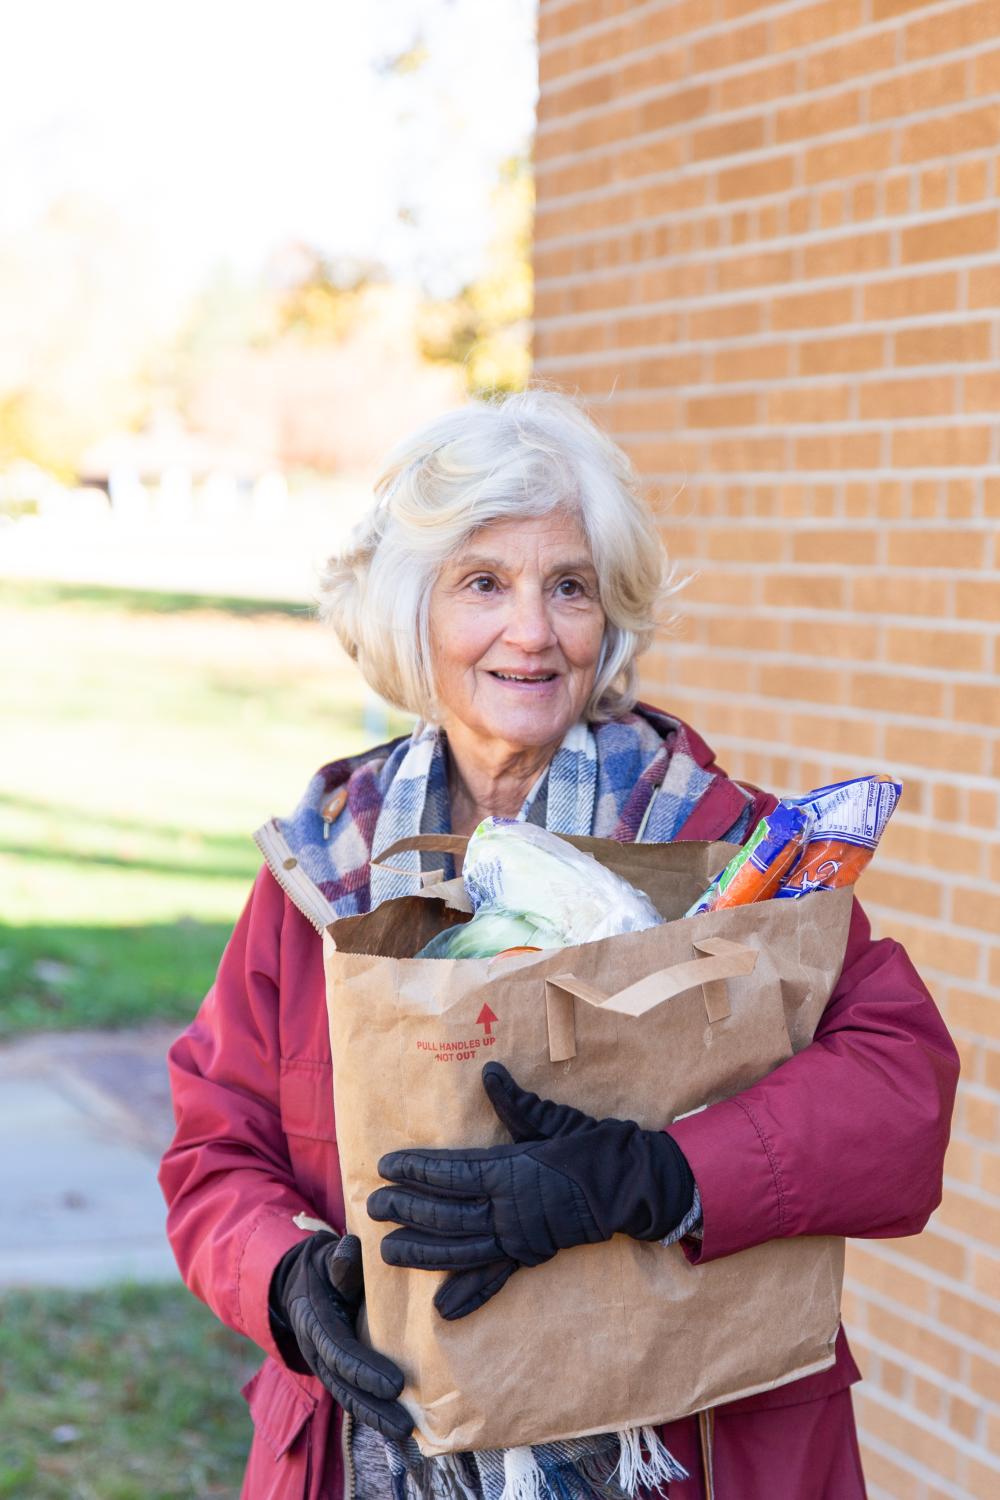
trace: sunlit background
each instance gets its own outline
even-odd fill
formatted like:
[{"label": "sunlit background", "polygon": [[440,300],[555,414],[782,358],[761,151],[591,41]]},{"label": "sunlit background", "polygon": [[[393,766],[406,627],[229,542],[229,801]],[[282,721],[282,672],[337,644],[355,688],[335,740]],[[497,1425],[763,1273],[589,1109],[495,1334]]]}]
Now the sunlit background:
[{"label": "sunlit background", "polygon": [[39,1189],[38,1210],[0,1234],[0,1283],[105,1281],[125,1264],[94,1227],[95,1171],[155,1239],[144,1266],[155,1284],[78,1294],[9,1292],[0,1311],[0,1426],[0,1493],[30,1500],[234,1495],[250,1438],[238,1391],[255,1355],[179,1289],[154,1285],[170,1271],[153,1171],[171,1124],[161,1076],[163,1046],[200,1004],[260,861],[250,835],[271,814],[291,810],[316,766],[409,727],[371,696],[311,612],[318,567],[366,503],[384,452],[418,423],[483,391],[517,388],[527,378],[535,54],[533,0],[486,6],[471,0],[288,0],[278,4],[43,0],[4,14],[0,82],[0,684],[0,1036],[26,1056],[48,1035],[44,1076],[127,1107],[136,1144],[153,1152],[128,1164],[84,1162],[69,1192]]},{"label": "sunlit background", "polygon": [[160,1013],[186,1015],[204,987],[257,860],[249,834],[268,815],[292,805],[314,767],[400,725],[363,691],[330,639],[307,622],[318,566],[365,504],[384,452],[417,423],[479,391],[515,388],[527,378],[532,188],[529,162],[535,93],[534,6],[527,0],[486,8],[465,0],[391,0],[373,7],[326,3],[133,5],[107,0],[82,8],[46,0],[8,22],[0,97],[0,537],[6,721],[3,779],[4,1028],[143,1016],[154,999]]}]

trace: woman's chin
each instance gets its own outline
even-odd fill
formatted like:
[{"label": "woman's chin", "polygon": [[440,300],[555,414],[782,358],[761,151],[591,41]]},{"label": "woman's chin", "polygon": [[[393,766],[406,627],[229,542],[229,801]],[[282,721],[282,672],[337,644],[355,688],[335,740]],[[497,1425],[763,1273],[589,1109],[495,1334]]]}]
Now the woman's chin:
[{"label": "woman's chin", "polygon": [[499,710],[488,711],[480,716],[475,727],[480,736],[509,744],[514,743],[528,748],[541,747],[559,742],[578,716],[564,701],[560,703],[509,703]]}]

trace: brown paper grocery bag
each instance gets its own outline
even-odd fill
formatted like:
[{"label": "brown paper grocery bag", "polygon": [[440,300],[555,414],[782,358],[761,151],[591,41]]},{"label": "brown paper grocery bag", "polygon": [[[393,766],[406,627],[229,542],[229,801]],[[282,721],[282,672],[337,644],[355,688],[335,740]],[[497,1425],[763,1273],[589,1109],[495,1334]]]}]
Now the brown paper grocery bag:
[{"label": "brown paper grocery bag", "polygon": [[[428,886],[424,894],[386,902],[369,915],[334,921],[324,939],[337,1124],[348,1226],[362,1241],[370,1340],[407,1373],[403,1396],[424,1454],[531,1444],[665,1421],[829,1367],[838,1325],[844,1242],[814,1237],[775,1241],[701,1266],[690,1266],[681,1249],[624,1237],[560,1252],[550,1263],[517,1272],[495,1298],[467,1318],[446,1323],[431,1305],[442,1275],[385,1266],[378,1248],[387,1227],[367,1218],[366,1198],[381,1182],[375,1164],[383,1153],[405,1146],[482,1146],[509,1141],[481,1088],[480,1067],[489,1057],[501,1060],[523,1087],[594,1114],[631,1118],[650,1129],[746,1088],[809,1042],[843,964],[852,898],[850,889],[683,918],[682,914],[736,850],[726,843],[625,844],[578,837],[570,840],[646,891],[667,921],[662,927],[569,948],[480,960],[416,960],[411,955],[445,925],[467,919],[460,881]],[[405,844],[461,852],[464,840],[426,835]]]}]

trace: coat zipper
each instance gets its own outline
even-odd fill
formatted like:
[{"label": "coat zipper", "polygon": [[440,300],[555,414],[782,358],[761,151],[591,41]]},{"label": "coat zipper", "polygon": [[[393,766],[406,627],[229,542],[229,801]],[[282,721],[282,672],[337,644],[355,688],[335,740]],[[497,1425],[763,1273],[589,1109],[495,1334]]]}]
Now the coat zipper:
[{"label": "coat zipper", "polygon": [[289,844],[281,832],[276,819],[271,819],[254,833],[253,838],[275,880],[296,907],[321,935],[330,923],[338,918],[333,906],[312,879],[306,874]]},{"label": "coat zipper", "polygon": [[356,1490],[356,1479],[352,1449],[353,1419],[350,1413],[345,1408],[343,1415],[341,1432],[343,1485],[343,1500],[355,1500]]}]

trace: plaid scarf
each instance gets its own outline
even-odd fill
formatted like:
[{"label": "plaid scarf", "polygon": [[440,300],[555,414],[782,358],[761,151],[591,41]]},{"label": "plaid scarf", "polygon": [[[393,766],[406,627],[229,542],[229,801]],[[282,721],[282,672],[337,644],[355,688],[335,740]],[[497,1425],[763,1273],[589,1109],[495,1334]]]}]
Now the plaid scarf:
[{"label": "plaid scarf", "polygon": [[[297,810],[278,824],[300,864],[341,917],[366,912],[385,900],[420,890],[422,870],[455,875],[450,857],[418,850],[395,855],[392,869],[371,865],[372,856],[407,834],[450,832],[446,737],[438,727],[418,723],[411,736],[323,768],[312,780]],[[665,842],[675,837],[717,774],[697,763],[684,724],[642,704],[611,724],[572,726],[522,805],[518,817],[558,833],[590,834],[622,841]],[[413,1438],[402,1446],[356,1426],[352,1448],[363,1500],[624,1500],[687,1476],[650,1427],[526,1447],[423,1458]],[[726,837],[740,843],[749,828],[752,800],[746,793],[747,805]],[[699,1220],[701,1207],[697,1194],[691,1212],[664,1244],[678,1239]]]},{"label": "plaid scarf", "polygon": [[[408,832],[450,832],[445,736],[420,724],[411,735],[325,766],[313,776],[295,812],[276,822],[303,869],[331,903],[338,917],[365,913],[389,894],[419,889],[417,871],[441,869],[442,855],[412,852],[395,857],[393,863],[414,873],[401,887],[385,884],[371,867],[372,855]],[[632,712],[609,724],[573,726],[521,810],[526,819],[557,832],[608,837],[621,841],[664,842],[674,839],[718,772],[702,768],[693,752],[685,724],[641,703]],[[723,838],[740,843],[748,831],[753,802],[747,793],[745,810]]]}]

